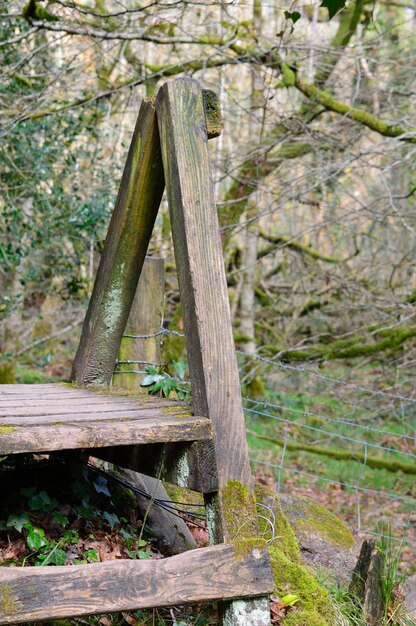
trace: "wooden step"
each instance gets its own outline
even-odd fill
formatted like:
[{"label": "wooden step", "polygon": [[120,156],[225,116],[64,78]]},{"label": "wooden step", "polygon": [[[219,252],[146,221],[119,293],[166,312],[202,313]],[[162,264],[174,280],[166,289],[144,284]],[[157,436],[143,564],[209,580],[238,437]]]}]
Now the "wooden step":
[{"label": "wooden step", "polygon": [[12,624],[48,619],[74,617],[133,609],[141,609],[224,600],[239,597],[253,597],[271,593],[273,589],[266,553],[255,548],[246,552],[242,551],[240,543],[238,552],[230,545],[220,545],[194,550],[162,560],[121,560],[87,565],[47,567],[16,567],[0,568],[0,624]]},{"label": "wooden step", "polygon": [[17,385],[0,385],[0,455],[86,448],[86,449],[151,443],[188,442],[211,439],[210,421],[206,418],[192,416],[185,404],[139,393],[132,394],[125,390],[103,390],[79,388],[63,384]]}]

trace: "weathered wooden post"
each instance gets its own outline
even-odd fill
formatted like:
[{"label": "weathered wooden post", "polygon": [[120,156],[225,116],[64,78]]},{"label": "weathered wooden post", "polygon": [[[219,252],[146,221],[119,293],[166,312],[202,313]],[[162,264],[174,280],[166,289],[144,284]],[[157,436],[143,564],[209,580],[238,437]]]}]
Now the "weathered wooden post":
[{"label": "weathered wooden post", "polygon": [[[229,542],[246,550],[256,550],[260,558],[264,557],[268,547],[259,537],[255,502],[251,487],[252,480],[249,462],[238,369],[236,359],[223,258],[209,162],[207,132],[202,93],[197,81],[189,79],[178,79],[164,85],[159,91],[156,104],[175,254],[184,318],[194,411],[210,418],[214,436],[215,461],[218,479],[218,491],[205,494],[209,532],[213,543]],[[258,599],[230,602],[223,605],[223,626],[270,626],[268,597]]]},{"label": "weathered wooden post", "polygon": [[119,351],[119,361],[113,376],[113,385],[131,389],[140,388],[140,384],[144,376],[136,371],[140,369],[144,370],[147,364],[160,364],[161,358],[161,332],[163,321],[164,293],[165,282],[164,269],[164,259],[155,257],[146,257],[135,294]]},{"label": "weathered wooden post", "polygon": [[84,322],[81,339],[73,365],[71,379],[79,384],[109,384],[112,378],[115,362],[134,296],[164,189],[164,175],[161,157],[159,136],[153,99],[146,99],[142,103],[127,159],[115,207],[107,234],[106,241],[89,306]]}]

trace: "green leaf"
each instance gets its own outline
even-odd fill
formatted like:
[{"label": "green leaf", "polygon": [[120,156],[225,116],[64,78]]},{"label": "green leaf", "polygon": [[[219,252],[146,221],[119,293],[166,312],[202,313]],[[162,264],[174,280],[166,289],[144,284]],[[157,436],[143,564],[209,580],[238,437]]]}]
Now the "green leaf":
[{"label": "green leaf", "polygon": [[22,513],[18,514],[10,514],[7,520],[6,525],[8,528],[14,528],[19,532],[21,532],[24,526],[29,522],[29,518],[26,513]]},{"label": "green leaf", "polygon": [[29,531],[26,540],[27,546],[28,544],[29,549],[34,550],[38,550],[42,547],[47,545],[45,533],[42,529],[36,527],[32,527]]},{"label": "green leaf", "polygon": [[177,361],[172,361],[172,366],[176,372],[180,380],[184,380],[185,375],[186,371],[186,364],[184,360],[181,359]]},{"label": "green leaf", "polygon": [[145,387],[158,383],[159,383],[165,379],[165,376],[160,374],[152,374],[147,376],[141,381],[140,386]]},{"label": "green leaf", "polygon": [[98,550],[90,548],[92,549],[89,549],[84,552],[84,557],[90,562],[99,562],[99,556],[97,551]]},{"label": "green leaf", "polygon": [[320,7],[329,9],[328,10],[329,17],[330,21],[341,9],[345,8],[346,2],[346,0],[323,0],[320,6]]},{"label": "green leaf", "polygon": [[63,535],[62,540],[63,545],[76,544],[79,542],[79,534],[77,530],[66,530]]},{"label": "green leaf", "polygon": [[28,505],[32,510],[45,512],[49,512],[56,508],[59,502],[54,498],[50,498],[46,491],[42,491],[37,494],[34,494],[28,501]]},{"label": "green leaf", "polygon": [[113,530],[115,525],[119,523],[119,519],[117,515],[113,513],[110,513],[104,510],[103,514],[104,520],[105,518],[110,526],[111,530]]},{"label": "green leaf", "polygon": [[60,525],[63,527],[67,526],[69,524],[69,520],[67,516],[63,515],[60,511],[54,511],[52,515],[52,521],[56,524]]},{"label": "green leaf", "polygon": [[286,10],[284,13],[286,19],[288,20],[292,20],[293,24],[295,24],[301,17],[301,15],[298,11],[290,12]]},{"label": "green leaf", "polygon": [[57,548],[51,556],[49,560],[49,562],[55,565],[63,565],[66,563],[67,557],[65,551],[59,548]]},{"label": "green leaf", "polygon": [[143,560],[149,559],[153,558],[152,557],[151,553],[145,550],[138,550],[136,553],[136,558]]},{"label": "green leaf", "polygon": [[300,597],[294,594],[289,594],[281,598],[282,603],[283,602],[288,606],[294,606],[300,599]]}]

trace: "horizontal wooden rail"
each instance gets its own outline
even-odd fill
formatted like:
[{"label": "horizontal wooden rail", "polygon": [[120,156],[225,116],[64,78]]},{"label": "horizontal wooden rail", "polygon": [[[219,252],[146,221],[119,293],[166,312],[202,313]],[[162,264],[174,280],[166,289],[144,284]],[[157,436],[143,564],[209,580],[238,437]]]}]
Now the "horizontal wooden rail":
[{"label": "horizontal wooden rail", "polygon": [[190,551],[176,556],[161,560],[138,561],[122,560],[89,565],[48,567],[0,568],[0,624],[13,624],[57,618],[64,618],[118,611],[197,603],[242,597],[253,597],[272,593],[265,552],[255,548],[247,553],[240,554],[230,545],[220,545]]}]

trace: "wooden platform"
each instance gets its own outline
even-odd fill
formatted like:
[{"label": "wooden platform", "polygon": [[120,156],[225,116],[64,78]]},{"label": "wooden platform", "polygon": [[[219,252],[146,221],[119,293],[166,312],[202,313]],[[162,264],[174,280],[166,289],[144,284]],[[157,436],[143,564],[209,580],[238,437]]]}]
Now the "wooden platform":
[{"label": "wooden platform", "polygon": [[103,390],[93,390],[60,384],[43,384],[39,385],[0,385],[0,455],[86,448],[94,448],[164,442],[197,441],[211,439],[210,421],[206,418],[192,416],[187,408],[181,403],[143,394],[129,395],[128,391],[114,390],[109,393]]}]

